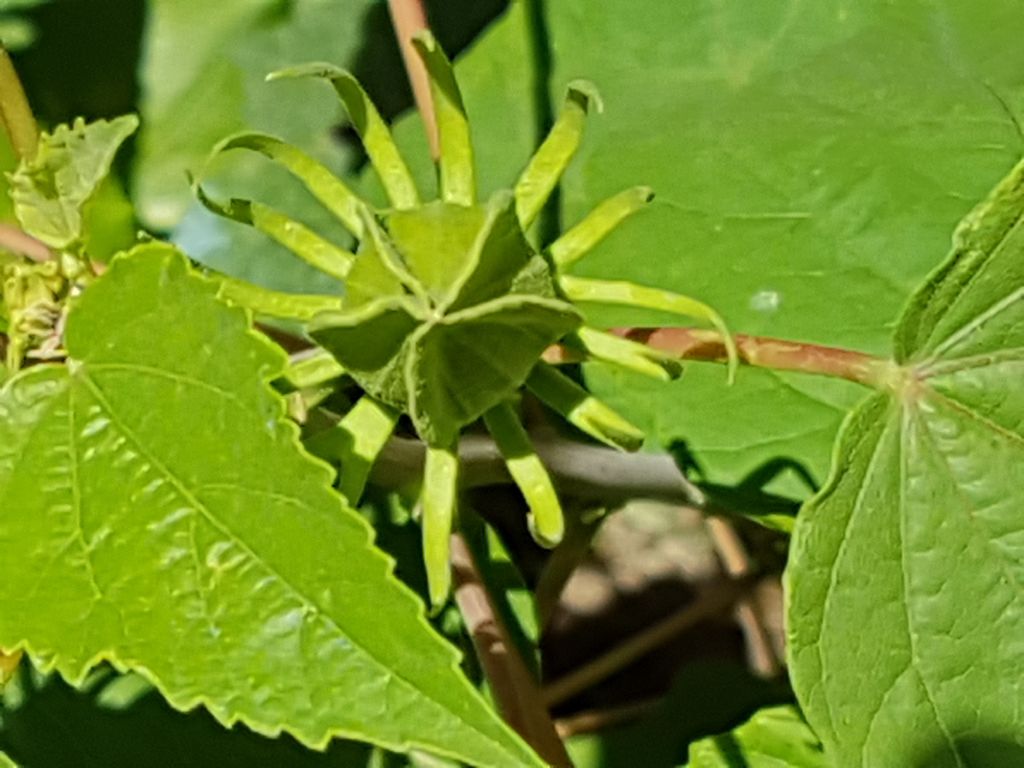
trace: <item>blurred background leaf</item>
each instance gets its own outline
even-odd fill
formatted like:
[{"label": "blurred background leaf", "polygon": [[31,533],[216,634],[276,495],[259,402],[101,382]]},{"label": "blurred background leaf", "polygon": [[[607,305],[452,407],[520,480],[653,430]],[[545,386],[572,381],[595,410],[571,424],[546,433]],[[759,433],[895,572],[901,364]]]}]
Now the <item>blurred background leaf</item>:
[{"label": "blurred background leaf", "polygon": [[[554,85],[585,74],[599,85],[606,105],[563,184],[564,221],[574,222],[600,199],[634,183],[650,184],[658,196],[650,208],[615,234],[578,269],[581,274],[628,279],[693,294],[723,312],[733,330],[885,353],[895,317],[914,285],[941,260],[956,222],[1022,154],[1018,114],[1024,105],[1024,49],[1014,43],[1019,33],[1019,6],[1011,0],[983,0],[966,6],[953,2],[802,2],[786,0],[653,4],[640,15],[630,0],[566,0],[548,5],[555,64]],[[804,465],[819,483],[825,478],[839,421],[863,391],[845,382],[763,371],[742,371],[736,386],[726,390],[721,369],[692,364],[681,381],[666,385],[593,366],[586,373],[592,388],[663,444],[684,438],[710,482],[735,484],[765,462],[784,457]],[[593,311],[591,320],[610,325],[659,322],[656,315]],[[789,475],[768,488],[806,498],[808,487]]]}]

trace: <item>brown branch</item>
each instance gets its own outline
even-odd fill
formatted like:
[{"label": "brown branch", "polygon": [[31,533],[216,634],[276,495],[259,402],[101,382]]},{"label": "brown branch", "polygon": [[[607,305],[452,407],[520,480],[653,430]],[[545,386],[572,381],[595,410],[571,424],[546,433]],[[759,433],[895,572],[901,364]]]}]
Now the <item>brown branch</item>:
[{"label": "brown branch", "polygon": [[650,714],[657,709],[662,699],[652,699],[632,703],[612,708],[585,711],[565,718],[561,718],[555,721],[556,730],[564,740],[580,734],[591,733],[627,723]]},{"label": "brown branch", "polygon": [[573,697],[630,665],[651,651],[703,620],[719,614],[731,607],[749,589],[751,578],[719,580],[701,591],[694,602],[663,620],[642,630],[598,657],[544,687],[544,700],[550,708]]},{"label": "brown branch", "polygon": [[461,534],[453,534],[451,541],[451,558],[455,588],[454,597],[464,619],[485,674],[490,685],[499,711],[506,722],[549,764],[558,768],[571,768],[572,763],[555,729],[536,681],[518,652],[496,610],[471,552]]},{"label": "brown branch", "polygon": [[[757,675],[768,678],[778,675],[780,671],[780,662],[776,655],[755,596],[747,593],[736,604],[736,619],[746,639],[749,663]],[[732,524],[722,518],[708,517],[705,523],[724,570],[730,577],[737,578],[752,575],[754,568],[743,543]]]},{"label": "brown branch", "polygon": [[[581,498],[612,504],[636,497],[661,499],[703,508],[707,502],[704,493],[688,480],[671,457],[665,454],[642,453],[624,453],[615,449],[580,442],[547,434],[531,434],[533,446],[561,492]],[[465,435],[459,442],[460,481],[467,488],[512,483],[506,462],[492,439],[478,435]],[[378,456],[372,470],[371,481],[386,487],[398,487],[418,480],[422,475],[425,453],[425,444],[412,438],[392,437]]]},{"label": "brown branch", "polygon": [[393,25],[417,107],[422,119],[432,157],[435,162],[440,158],[440,148],[433,101],[426,67],[413,47],[412,40],[415,34],[429,28],[422,0],[389,0],[388,3]]}]

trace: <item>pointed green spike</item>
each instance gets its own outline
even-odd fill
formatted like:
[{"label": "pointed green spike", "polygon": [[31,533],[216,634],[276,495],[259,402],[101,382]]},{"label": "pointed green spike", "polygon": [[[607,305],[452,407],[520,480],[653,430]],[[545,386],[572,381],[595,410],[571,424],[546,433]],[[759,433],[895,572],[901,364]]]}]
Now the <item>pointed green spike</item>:
[{"label": "pointed green spike", "polygon": [[435,110],[441,155],[439,161],[441,196],[444,201],[469,206],[476,202],[475,166],[468,121],[461,94],[454,76],[450,62],[430,31],[422,31],[413,38],[413,44],[424,63],[428,73]]},{"label": "pointed green spike", "polygon": [[532,223],[543,208],[555,186],[580,145],[585,117],[592,102],[600,112],[602,105],[595,86],[586,80],[576,80],[569,84],[563,108],[544,141],[533,156],[517,181],[514,191],[518,218],[524,230]]},{"label": "pointed green spike", "polygon": [[579,348],[590,357],[597,360],[629,369],[650,377],[665,381],[677,378],[682,374],[682,362],[665,353],[634,341],[588,327],[582,327],[575,334],[568,337],[562,342],[568,346]]},{"label": "pointed green spike", "polygon": [[733,383],[739,362],[738,350],[734,339],[720,315],[707,305],[695,299],[671,292],[639,285],[624,281],[609,281],[589,279],[563,275],[558,278],[558,284],[569,299],[575,301],[616,304],[665,311],[706,321],[721,334],[728,356],[728,381]]},{"label": "pointed green spike", "polygon": [[273,136],[255,132],[245,132],[228,137],[218,144],[210,154],[210,160],[222,153],[235,149],[244,149],[258,153],[278,163],[296,177],[315,198],[342,223],[354,237],[359,238],[362,233],[362,222],[359,216],[359,208],[363,203],[346,185],[325,166],[301,150]]},{"label": "pointed green spike", "polygon": [[215,214],[250,226],[262,232],[287,248],[304,261],[320,271],[341,281],[346,277],[354,261],[354,254],[333,244],[321,237],[305,226],[267,205],[239,198],[232,198],[225,204],[210,198],[198,182],[191,180],[195,196],[205,208]]},{"label": "pointed green spike", "polygon": [[222,275],[217,275],[213,277],[219,284],[217,296],[238,306],[244,307],[257,314],[303,321],[307,321],[323,312],[341,310],[343,303],[340,297],[310,294],[292,294],[280,292],[254,285],[248,282]]},{"label": "pointed green spike", "polygon": [[456,443],[449,447],[427,446],[422,495],[422,529],[424,560],[426,570],[430,603],[434,610],[439,609],[447,599],[451,585],[450,554],[450,541],[458,499],[458,460]]},{"label": "pointed green spike", "polygon": [[329,80],[345,107],[353,124],[360,136],[371,162],[378,174],[390,201],[397,209],[411,209],[419,205],[419,197],[413,178],[394,141],[388,126],[369,97],[352,74],[329,63],[311,63],[279,70],[267,76],[268,80],[298,77],[314,77]]},{"label": "pointed green spike", "polygon": [[536,365],[527,380],[526,385],[540,400],[559,413],[579,429],[601,442],[626,451],[637,451],[644,442],[644,433],[570,379],[565,376],[546,363],[541,362]]},{"label": "pointed green spike", "polygon": [[561,541],[565,529],[563,512],[556,492],[549,476],[511,404],[506,401],[486,412],[483,417],[487,428],[503,456],[510,474],[520,489],[530,509],[530,530],[537,542],[546,547],[554,547]]},{"label": "pointed green spike", "polygon": [[296,389],[301,389],[321,385],[339,378],[345,374],[345,369],[330,353],[322,349],[312,349],[310,354],[302,353],[304,357],[295,360],[289,364],[282,377],[288,384]]},{"label": "pointed green spike", "polygon": [[642,208],[654,198],[653,192],[649,187],[639,186],[621,192],[602,202],[582,220],[562,235],[550,245],[548,251],[554,263],[559,270],[564,270],[588,253],[616,227],[625,219]]},{"label": "pointed green spike", "polygon": [[307,443],[309,450],[330,463],[340,465],[338,490],[354,505],[358,503],[362,495],[374,463],[393,432],[399,416],[398,412],[365,394],[345,415],[336,425],[312,437]]}]

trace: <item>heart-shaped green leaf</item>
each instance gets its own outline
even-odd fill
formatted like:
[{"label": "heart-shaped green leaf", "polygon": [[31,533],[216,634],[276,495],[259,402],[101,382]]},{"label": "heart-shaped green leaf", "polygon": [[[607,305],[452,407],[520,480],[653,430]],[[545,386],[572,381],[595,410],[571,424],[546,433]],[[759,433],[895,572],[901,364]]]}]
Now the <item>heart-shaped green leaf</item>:
[{"label": "heart-shaped green leaf", "polygon": [[331,490],[331,471],[298,448],[296,427],[285,419],[282,399],[265,383],[284,370],[285,355],[251,331],[245,313],[216,301],[217,284],[191,276],[183,258],[169,246],[151,244],[118,261],[86,291],[67,319],[68,365],[40,365],[21,372],[0,393],[0,649],[27,648],[37,661],[77,683],[102,659],[141,673],[180,710],[203,704],[225,725],[241,721],[264,735],[288,731],[308,745],[320,746],[336,735],[371,741],[399,751],[417,747],[482,766],[540,766],[538,759],[494,716],[457,669],[457,655],[425,622],[419,601],[393,577],[387,558],[372,546],[370,527]]},{"label": "heart-shaped green leaf", "polygon": [[[566,232],[601,200],[635,184],[651,185],[657,198],[580,262],[578,275],[626,280],[692,295],[720,311],[733,330],[883,353],[900,307],[943,250],[953,226],[1022,153],[1014,116],[1021,109],[1024,48],[1014,44],[1020,10],[1015,0],[983,0],[962,4],[866,0],[856,4],[771,2],[754,7],[746,0],[645,6],[641,15],[634,0],[564,0],[549,4],[546,20],[555,68],[547,83],[557,98],[571,78],[586,76],[599,88],[606,110],[588,119],[582,147],[561,185],[562,229]],[[691,365],[682,381],[670,385],[604,366],[587,366],[586,378],[593,391],[663,445],[684,439],[709,482],[735,485],[778,458],[795,460],[820,482],[827,473],[830,449],[842,419],[864,394],[854,383],[748,368],[727,391],[717,366]],[[473,129],[482,190],[505,186],[529,152],[520,142],[543,138],[530,131],[538,115],[524,88],[547,74],[530,54],[529,8],[516,3],[455,66]],[[669,317],[618,308],[587,308],[588,322],[596,327],[667,324]],[[420,152],[422,128],[414,117],[394,126],[401,145]],[[808,496],[807,486],[787,471],[770,488],[798,499]],[[425,185],[434,169],[425,163],[414,168]]]},{"label": "heart-shaped green leaf", "polygon": [[791,673],[801,704],[836,765],[993,766],[1024,764],[1024,688],[1020,686],[1024,641],[1024,410],[1024,164],[1020,166],[957,228],[952,255],[915,295],[900,322],[890,391],[871,396],[846,420],[829,484],[798,516],[788,573]]}]

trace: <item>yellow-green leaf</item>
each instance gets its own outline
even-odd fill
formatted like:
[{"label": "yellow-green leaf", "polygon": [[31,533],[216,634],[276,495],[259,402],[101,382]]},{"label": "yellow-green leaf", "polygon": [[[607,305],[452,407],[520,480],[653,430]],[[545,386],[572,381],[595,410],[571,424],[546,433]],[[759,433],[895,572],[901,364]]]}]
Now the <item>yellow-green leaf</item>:
[{"label": "yellow-green leaf", "polygon": [[285,419],[282,399],[266,384],[285,370],[286,356],[251,330],[246,314],[216,300],[217,284],[192,275],[182,256],[168,246],[152,243],[117,261],[82,295],[67,323],[68,365],[38,365],[14,376],[0,394],[0,649],[26,648],[37,662],[78,683],[101,659],[141,674],[179,710],[204,705],[225,725],[240,721],[264,735],[287,731],[309,746],[322,746],[334,735],[369,741],[397,750],[419,748],[481,766],[541,766],[530,750],[492,713],[457,669],[458,654],[426,624],[419,600],[393,577],[388,559],[372,546],[371,528],[331,488],[332,472],[299,448],[296,426]]}]

